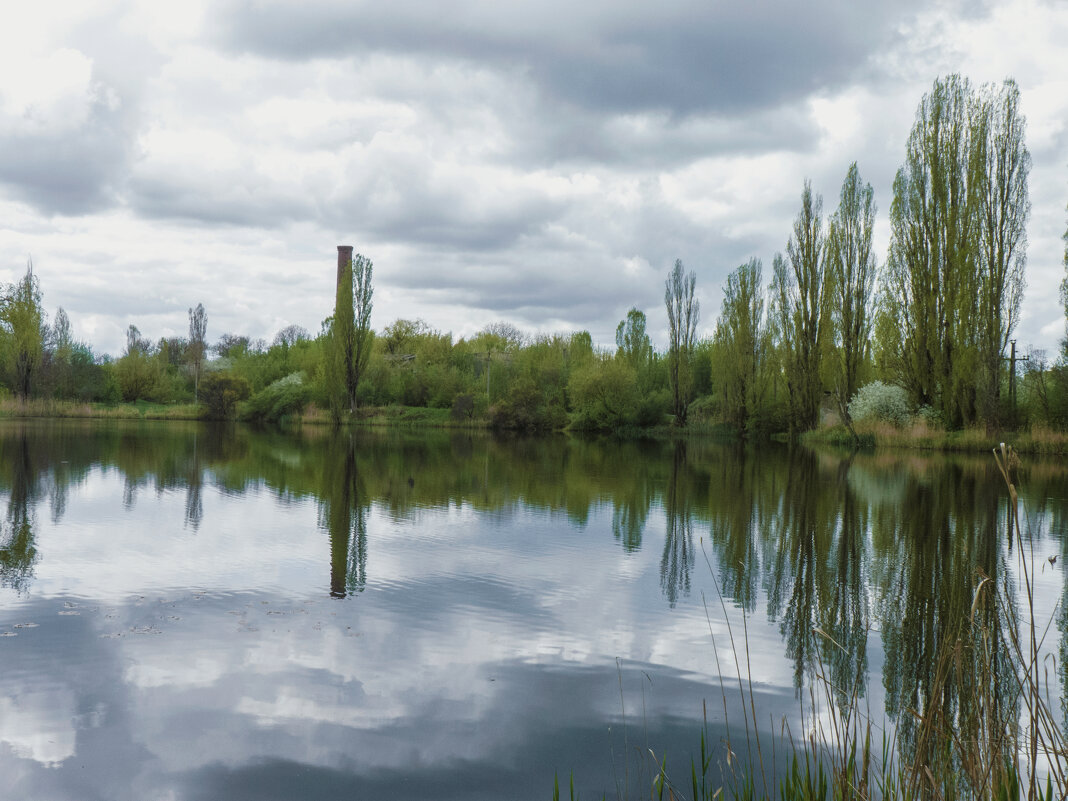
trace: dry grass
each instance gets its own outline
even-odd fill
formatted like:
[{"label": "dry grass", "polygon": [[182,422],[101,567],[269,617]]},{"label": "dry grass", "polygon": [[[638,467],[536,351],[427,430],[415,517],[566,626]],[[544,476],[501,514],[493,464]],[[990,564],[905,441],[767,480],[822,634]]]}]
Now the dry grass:
[{"label": "dry grass", "polygon": [[[1059,455],[1068,454],[1068,432],[1060,432],[1036,425],[1029,430],[1016,432],[989,432],[981,428],[969,428],[957,431],[947,431],[917,416],[908,425],[900,427],[881,421],[864,421],[856,424],[855,429],[863,447],[910,449],[978,453],[987,452],[1005,442],[1010,442],[1017,453]],[[840,425],[824,428],[804,435],[807,442],[851,446],[854,440],[845,427]]]}]

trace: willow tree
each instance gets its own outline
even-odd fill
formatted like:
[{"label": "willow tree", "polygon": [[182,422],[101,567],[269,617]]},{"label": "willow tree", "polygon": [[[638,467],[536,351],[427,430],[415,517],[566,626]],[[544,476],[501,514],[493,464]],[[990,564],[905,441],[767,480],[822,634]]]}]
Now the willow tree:
[{"label": "willow tree", "polygon": [[682,426],[686,425],[688,408],[691,399],[693,383],[692,368],[692,359],[700,310],[698,301],[694,296],[696,276],[692,271],[684,275],[682,261],[677,259],[665,285],[665,303],[667,310],[669,326],[669,344],[668,359],[669,377],[672,394],[675,425]]},{"label": "willow tree", "polygon": [[872,239],[876,208],[872,186],[862,181],[855,161],[849,168],[841,189],[839,204],[829,223],[827,241],[827,272],[834,343],[831,359],[835,395],[840,415],[847,426],[851,426],[848,411],[848,403],[859,387],[862,369],[866,360],[872,328],[871,303],[877,266],[872,247]]},{"label": "willow tree", "polygon": [[829,314],[821,196],[812,192],[810,181],[805,180],[801,197],[801,207],[794,221],[792,234],[787,245],[787,260],[776,258],[773,286],[783,364],[790,399],[791,429],[812,429],[817,424],[822,393],[822,359],[829,331]]},{"label": "willow tree", "polygon": [[714,337],[718,370],[721,377],[725,417],[743,431],[748,431],[754,427],[767,383],[766,378],[766,360],[770,345],[767,328],[764,319],[764,294],[762,286],[762,265],[760,259],[752,258],[729,275],[724,290],[724,298]]},{"label": "willow tree", "polygon": [[0,322],[3,357],[16,397],[24,400],[29,396],[39,371],[43,356],[45,333],[41,291],[30,261],[25,276],[10,287],[0,302]]},{"label": "willow tree", "polygon": [[1018,90],[1012,81],[975,90],[966,79],[953,75],[937,81],[921,101],[907,147],[906,161],[895,177],[891,213],[891,242],[884,284],[885,307],[881,314],[895,316],[879,325],[880,334],[892,340],[881,344],[893,355],[894,378],[908,389],[915,403],[934,406],[952,426],[971,423],[979,417],[991,422],[995,411],[1003,351],[1016,324],[1024,284],[1025,230],[1029,209],[1026,184],[1031,162],[1023,141],[1024,122],[1018,107]]}]

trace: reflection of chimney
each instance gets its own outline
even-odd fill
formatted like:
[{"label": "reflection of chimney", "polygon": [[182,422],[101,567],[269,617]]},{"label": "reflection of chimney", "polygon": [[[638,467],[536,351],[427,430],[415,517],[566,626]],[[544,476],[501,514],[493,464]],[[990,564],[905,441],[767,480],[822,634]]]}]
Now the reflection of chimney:
[{"label": "reflection of chimney", "polygon": [[338,252],[337,271],[337,286],[340,286],[344,269],[352,260],[353,246],[345,245],[337,245]]}]

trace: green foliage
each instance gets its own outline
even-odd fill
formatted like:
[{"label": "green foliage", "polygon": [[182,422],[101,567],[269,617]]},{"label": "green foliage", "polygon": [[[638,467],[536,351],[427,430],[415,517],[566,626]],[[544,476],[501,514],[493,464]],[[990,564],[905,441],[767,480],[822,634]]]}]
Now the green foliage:
[{"label": "green foliage", "polygon": [[252,421],[264,423],[276,423],[287,417],[299,415],[310,400],[310,390],[305,381],[302,373],[296,372],[274,382],[250,397],[243,409],[243,416]]},{"label": "green foliage", "polygon": [[633,425],[637,422],[640,398],[636,370],[624,361],[615,359],[594,360],[572,371],[568,383],[568,393],[572,403],[571,427],[583,430],[611,430]]},{"label": "green foliage", "polygon": [[495,429],[522,431],[545,431],[561,428],[565,422],[563,409],[546,399],[533,379],[528,376],[522,376],[513,382],[504,396],[489,409],[490,423]]},{"label": "green foliage", "polygon": [[1027,183],[1031,160],[1023,139],[1025,121],[1019,110],[1019,91],[1012,81],[975,90],[965,78],[954,75],[938,80],[921,101],[907,147],[906,161],[895,177],[891,210],[891,242],[880,307],[883,320],[876,326],[887,376],[907,389],[914,404],[936,406],[953,428],[976,421],[997,422],[1002,356],[1018,320],[1024,284],[1026,225],[1030,212]]},{"label": "green foliage", "polygon": [[880,381],[874,381],[860,388],[850,402],[848,408],[849,413],[853,420],[858,421],[872,420],[888,422],[898,426],[904,425],[909,421],[911,414],[907,392],[901,387],[884,383]]},{"label": "green foliage", "polygon": [[825,241],[822,224],[822,197],[812,192],[810,181],[805,180],[801,199],[801,208],[793,224],[793,232],[787,244],[787,259],[775,257],[773,301],[778,325],[776,331],[780,338],[781,355],[790,401],[790,429],[806,430],[814,427],[818,421],[820,403],[822,396],[822,359],[830,329],[829,288],[826,274]]},{"label": "green foliage", "polygon": [[129,351],[114,364],[114,374],[117,381],[122,401],[129,402],[140,400],[157,400],[160,394],[161,372],[158,361],[138,347]]},{"label": "green foliage", "polygon": [[31,263],[22,279],[9,287],[0,303],[0,342],[5,370],[17,397],[24,399],[29,397],[33,389],[41,363],[44,349],[45,327],[39,285]]},{"label": "green foliage", "polygon": [[669,379],[673,400],[673,410],[676,425],[685,427],[689,403],[693,396],[693,381],[692,360],[696,334],[696,328],[700,314],[700,306],[694,295],[696,275],[691,271],[684,276],[682,260],[677,259],[665,285],[665,302],[669,325],[669,347],[667,357],[669,368]]},{"label": "green foliage", "polygon": [[206,408],[206,418],[217,420],[227,420],[235,417],[238,403],[248,398],[250,394],[250,386],[244,378],[225,372],[210,372],[204,376],[201,386],[201,399]]},{"label": "green foliage", "polygon": [[467,392],[456,394],[451,409],[451,416],[454,421],[460,422],[472,419],[475,413],[476,405],[474,395]]},{"label": "green foliage", "polygon": [[859,388],[870,351],[869,343],[872,330],[871,301],[877,267],[872,245],[876,209],[873,188],[861,180],[855,161],[849,168],[841,189],[839,206],[830,221],[827,242],[827,270],[833,331],[832,375],[839,412],[846,411],[848,402]]},{"label": "green foliage", "polygon": [[637,371],[643,368],[652,358],[653,351],[650,339],[646,331],[646,317],[644,313],[633,306],[629,311],[625,320],[620,322],[616,330],[617,357],[624,359],[631,367]]},{"label": "green foliage", "polygon": [[759,259],[753,258],[728,276],[721,314],[717,324],[715,336],[715,372],[720,378],[724,419],[745,433],[757,429],[768,383],[768,361],[771,343],[769,330],[764,322],[764,295],[761,279],[762,266]]}]

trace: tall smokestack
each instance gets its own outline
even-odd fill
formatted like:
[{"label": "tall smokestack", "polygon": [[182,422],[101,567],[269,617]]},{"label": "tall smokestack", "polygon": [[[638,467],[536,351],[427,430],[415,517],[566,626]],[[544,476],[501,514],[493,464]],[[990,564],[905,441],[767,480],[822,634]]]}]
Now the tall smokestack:
[{"label": "tall smokestack", "polygon": [[337,245],[338,254],[337,269],[337,286],[340,287],[344,268],[352,261],[353,246],[345,245]]}]

